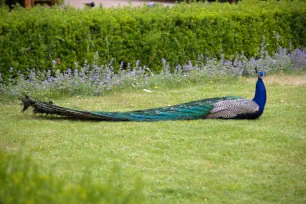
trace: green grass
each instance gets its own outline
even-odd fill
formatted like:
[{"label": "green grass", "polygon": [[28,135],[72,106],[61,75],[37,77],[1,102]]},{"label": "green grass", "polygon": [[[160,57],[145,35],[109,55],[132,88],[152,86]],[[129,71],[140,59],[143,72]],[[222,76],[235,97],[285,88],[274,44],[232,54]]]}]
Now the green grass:
[{"label": "green grass", "polygon": [[[6,152],[27,154],[45,170],[67,183],[79,182],[84,174],[90,173],[94,183],[106,183],[115,166],[120,169],[120,178],[124,189],[131,190],[137,179],[141,178],[143,185],[143,191],[149,203],[192,203],[196,202],[221,203],[306,203],[306,197],[306,86],[306,74],[298,76],[269,76],[265,79],[268,96],[266,110],[260,119],[252,121],[240,120],[212,120],[149,122],[92,122],[70,121],[47,117],[35,116],[30,112],[24,114],[20,113],[21,107],[17,101],[2,103],[0,109],[0,148]],[[54,103],[68,107],[93,110],[122,111],[170,105],[210,97],[236,95],[248,98],[253,98],[256,78],[242,78],[236,81],[212,81],[207,83],[172,89],[155,88],[151,94],[141,90],[132,92],[118,92],[102,97],[80,97],[57,99]]]}]

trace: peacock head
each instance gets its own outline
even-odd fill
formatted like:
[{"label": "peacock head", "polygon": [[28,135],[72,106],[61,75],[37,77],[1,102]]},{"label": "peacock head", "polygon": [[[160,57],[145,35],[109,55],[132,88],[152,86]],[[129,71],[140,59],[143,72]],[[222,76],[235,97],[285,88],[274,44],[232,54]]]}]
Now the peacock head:
[{"label": "peacock head", "polygon": [[258,75],[258,76],[259,79],[263,79],[264,77],[264,72],[263,71],[259,71],[258,72],[257,67],[255,67],[255,70]]},{"label": "peacock head", "polygon": [[258,78],[263,79],[264,77],[264,72],[263,71],[259,71],[258,74]]}]

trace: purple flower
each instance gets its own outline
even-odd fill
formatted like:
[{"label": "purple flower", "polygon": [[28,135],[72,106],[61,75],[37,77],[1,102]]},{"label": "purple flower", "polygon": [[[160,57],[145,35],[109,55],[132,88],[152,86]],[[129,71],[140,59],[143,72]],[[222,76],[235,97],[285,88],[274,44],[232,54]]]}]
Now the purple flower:
[{"label": "purple flower", "polygon": [[182,69],[181,65],[177,65],[175,69],[175,74],[181,74],[182,73]]},{"label": "purple flower", "polygon": [[292,62],[295,67],[305,67],[306,63],[306,52],[302,51],[304,50],[299,49],[296,49],[291,53],[290,57]]},{"label": "purple flower", "polygon": [[43,80],[45,81],[42,81],[42,85],[43,84],[45,88],[48,88],[49,82],[47,80]]},{"label": "purple flower", "polygon": [[193,66],[191,61],[189,61],[188,64],[183,66],[184,71],[187,72],[193,70]]},{"label": "purple flower", "polygon": [[128,63],[127,70],[130,71],[131,69],[130,63]]},{"label": "purple flower", "polygon": [[162,58],[162,62],[165,67],[166,61],[166,59]]},{"label": "purple flower", "polygon": [[94,75],[90,77],[90,80],[96,80],[98,78]]},{"label": "purple flower", "polygon": [[79,69],[75,69],[74,72],[74,77],[77,78],[78,78],[79,75],[78,70]]},{"label": "purple flower", "polygon": [[34,81],[35,79],[36,74],[34,69],[32,69],[30,70],[29,79],[30,81]]},{"label": "purple flower", "polygon": [[153,7],[155,4],[155,2],[151,2],[146,5],[149,7]]},{"label": "purple flower", "polygon": [[228,67],[232,65],[232,61],[228,60],[225,60],[224,65]]},{"label": "purple flower", "polygon": [[255,65],[256,61],[253,56],[250,60],[251,64],[254,65]]},{"label": "purple flower", "polygon": [[47,80],[50,82],[54,81],[54,77],[53,76],[49,76],[48,78],[47,76]]},{"label": "purple flower", "polygon": [[120,66],[119,70],[122,70],[124,65],[124,62],[122,61],[120,62]]}]

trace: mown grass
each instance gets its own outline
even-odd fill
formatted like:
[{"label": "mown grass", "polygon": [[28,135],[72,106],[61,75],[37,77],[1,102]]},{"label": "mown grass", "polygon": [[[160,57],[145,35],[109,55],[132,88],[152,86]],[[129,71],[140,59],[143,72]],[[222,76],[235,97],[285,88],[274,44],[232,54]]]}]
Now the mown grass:
[{"label": "mown grass", "polygon": [[[211,120],[151,122],[86,122],[61,120],[54,117],[34,116],[30,111],[25,114],[20,113],[20,107],[17,101],[2,103],[0,109],[0,148],[8,153],[17,153],[22,149],[23,154],[29,154],[46,172],[50,172],[67,183],[78,182],[84,174],[89,172],[95,183],[105,183],[115,166],[120,169],[120,178],[124,189],[132,189],[137,178],[141,178],[144,185],[143,191],[149,203],[184,203],[197,202],[220,203],[305,203],[306,199],[306,147],[306,104],[306,74],[297,76],[279,75],[269,76],[265,79],[268,96],[266,110],[260,119],[252,121],[240,120]],[[116,92],[103,97],[76,97],[56,100],[55,103],[64,106],[91,110],[122,111],[170,105],[210,97],[236,95],[253,98],[256,78],[240,78],[239,80],[211,81],[201,84],[173,89],[155,88],[151,94],[141,90],[130,92]]]}]

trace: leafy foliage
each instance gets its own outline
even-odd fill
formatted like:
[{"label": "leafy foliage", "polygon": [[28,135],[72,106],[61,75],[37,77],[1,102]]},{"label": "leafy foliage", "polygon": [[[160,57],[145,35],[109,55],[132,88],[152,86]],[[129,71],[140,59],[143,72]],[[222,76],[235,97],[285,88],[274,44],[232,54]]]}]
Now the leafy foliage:
[{"label": "leafy foliage", "polygon": [[277,50],[279,46],[288,47],[291,52],[294,48],[306,46],[305,16],[306,10],[305,2],[299,1],[243,1],[237,5],[214,3],[179,4],[172,7],[167,7],[156,4],[152,7],[145,6],[141,7],[101,8],[79,10],[67,7],[63,9],[58,7],[48,8],[36,7],[32,9],[15,8],[11,13],[5,8],[0,9],[0,48],[2,52],[0,56],[0,72],[4,75],[9,75],[7,68],[12,67],[16,70],[24,71],[30,68],[45,70],[52,67],[52,61],[57,61],[62,72],[68,67],[75,68],[74,62],[82,64],[86,61],[91,65],[96,52],[99,56],[99,64],[106,64],[113,58],[115,70],[119,68],[121,61],[126,69],[128,62],[135,62],[139,59],[142,66],[146,65],[154,72],[161,72],[163,57],[173,67],[191,62],[195,62],[201,54],[207,57],[220,59],[224,53],[226,59],[233,59],[238,54],[243,52],[247,58],[260,56],[261,43],[265,41],[266,50],[271,53]]},{"label": "leafy foliage", "polygon": [[136,183],[134,187],[128,190],[124,190],[120,185],[119,176],[120,173],[118,169],[114,169],[113,174],[110,178],[108,183],[105,185],[95,183],[89,174],[85,174],[82,178],[79,183],[66,183],[55,176],[51,173],[44,173],[43,169],[31,160],[29,156],[25,156],[21,154],[11,155],[0,151],[0,181],[2,186],[0,190],[0,202],[3,203],[135,203],[140,200],[144,199],[141,185]]}]

